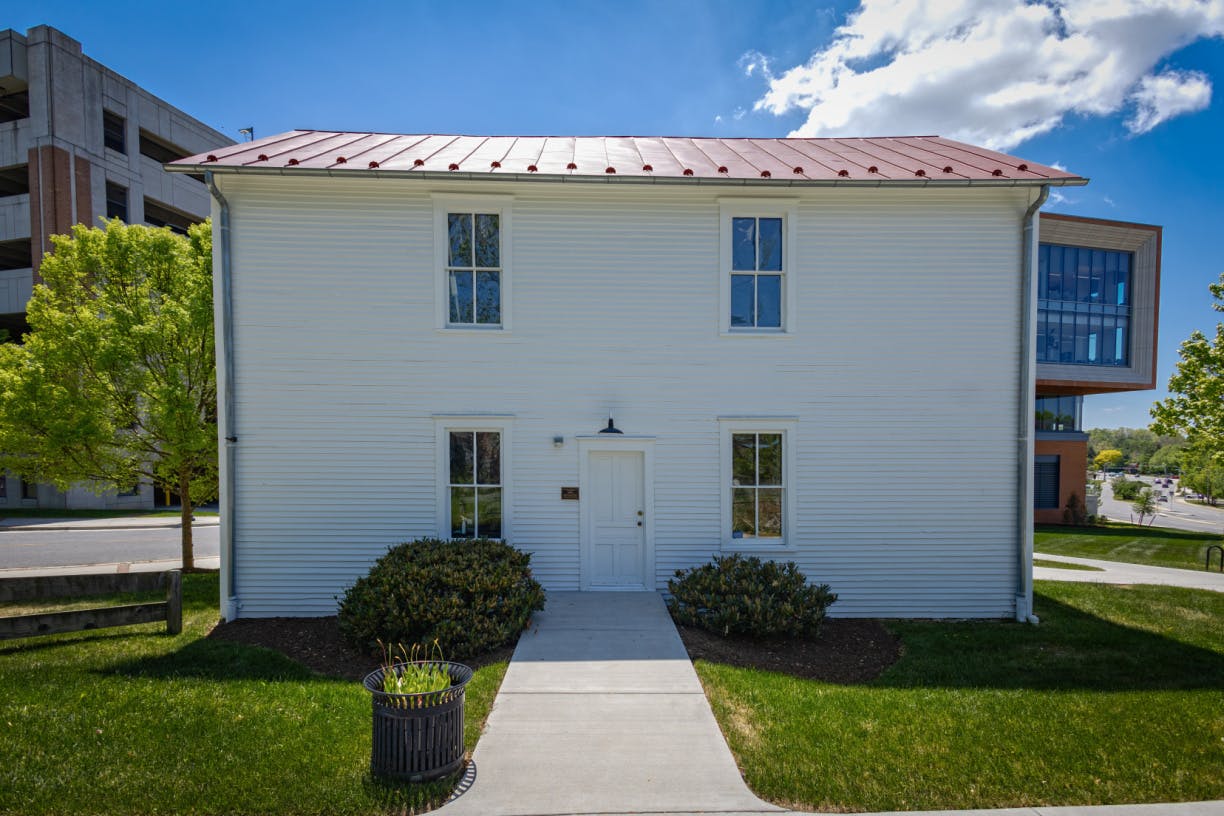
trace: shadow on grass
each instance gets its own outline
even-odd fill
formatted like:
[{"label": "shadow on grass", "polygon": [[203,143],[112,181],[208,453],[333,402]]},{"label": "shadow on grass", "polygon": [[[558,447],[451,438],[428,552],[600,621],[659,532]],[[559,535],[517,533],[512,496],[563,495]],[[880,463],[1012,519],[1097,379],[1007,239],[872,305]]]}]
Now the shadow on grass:
[{"label": "shadow on grass", "polygon": [[42,635],[26,638],[0,641],[0,658],[7,655],[28,654],[78,645],[85,643],[106,643],[135,638],[166,638],[165,623],[149,624],[148,632],[117,631],[102,629],[91,629],[78,632],[53,635]]},{"label": "shadow on grass", "polygon": [[177,651],[167,654],[121,661],[99,669],[98,673],[144,678],[173,679],[191,678],[218,681],[237,681],[256,680],[296,682],[307,681],[336,683],[347,681],[318,674],[271,649],[226,641],[203,638],[192,641]]},{"label": "shadow on grass", "polygon": [[1039,598],[1040,625],[1000,622],[962,622],[896,621],[888,624],[905,642],[905,656],[871,685],[901,688],[936,687],[1013,689],[1123,691],[1224,689],[1224,654],[1108,621],[1045,596]]}]

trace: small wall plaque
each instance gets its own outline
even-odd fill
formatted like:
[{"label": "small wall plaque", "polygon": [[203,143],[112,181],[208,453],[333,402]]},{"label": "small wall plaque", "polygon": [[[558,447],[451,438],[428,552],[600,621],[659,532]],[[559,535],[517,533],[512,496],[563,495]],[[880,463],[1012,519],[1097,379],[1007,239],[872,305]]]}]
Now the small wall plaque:
[{"label": "small wall plaque", "polygon": [[561,489],[561,500],[579,500],[579,488],[576,486],[563,486]]}]

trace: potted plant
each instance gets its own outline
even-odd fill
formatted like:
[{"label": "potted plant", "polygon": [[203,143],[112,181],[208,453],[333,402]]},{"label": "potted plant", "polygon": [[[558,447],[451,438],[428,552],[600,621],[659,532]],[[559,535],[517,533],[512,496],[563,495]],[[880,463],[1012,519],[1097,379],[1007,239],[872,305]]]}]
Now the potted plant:
[{"label": "potted plant", "polygon": [[371,771],[374,775],[418,782],[437,779],[457,771],[462,765],[464,757],[464,715],[465,689],[473,674],[471,667],[441,659],[440,649],[435,659],[419,660],[415,645],[410,655],[401,644],[397,661],[393,650],[383,646],[383,664],[364,678],[363,685],[372,695],[372,730]]}]

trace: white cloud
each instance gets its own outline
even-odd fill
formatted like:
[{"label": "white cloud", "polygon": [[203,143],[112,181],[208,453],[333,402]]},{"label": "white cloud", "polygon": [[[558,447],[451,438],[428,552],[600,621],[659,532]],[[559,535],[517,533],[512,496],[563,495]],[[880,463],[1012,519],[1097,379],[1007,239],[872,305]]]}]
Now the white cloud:
[{"label": "white cloud", "polygon": [[1224,36],[1224,0],[942,0],[865,0],[835,32],[830,44],[804,64],[777,73],[766,56],[750,51],[738,63],[749,77],[759,73],[770,85],[754,108],[778,115],[805,109],[808,117],[792,136],[886,135],[939,134],[1004,150],[1058,126],[1068,114],[1100,116],[1130,111],[1126,126],[1137,135],[1170,118],[1208,105],[1212,86],[1204,74],[1171,70],[1153,73],[1161,59],[1198,38]]},{"label": "white cloud", "polygon": [[769,59],[764,55],[754,50],[750,50],[740,57],[738,61],[738,65],[744,72],[745,76],[752,77],[754,74],[759,73],[768,80],[772,80],[773,76],[770,67]]},{"label": "white cloud", "polygon": [[1133,133],[1140,134],[1148,132],[1162,122],[1181,114],[1205,109],[1210,103],[1212,87],[1207,77],[1200,72],[1181,72],[1170,70],[1157,75],[1143,77],[1132,95],[1136,105],[1136,111],[1126,124]]}]

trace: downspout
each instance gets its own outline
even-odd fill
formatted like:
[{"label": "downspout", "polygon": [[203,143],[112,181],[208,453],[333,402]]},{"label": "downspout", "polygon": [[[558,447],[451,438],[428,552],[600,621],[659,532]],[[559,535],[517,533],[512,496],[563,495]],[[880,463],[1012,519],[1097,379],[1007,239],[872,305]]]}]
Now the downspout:
[{"label": "downspout", "polygon": [[222,423],[219,429],[223,444],[220,544],[222,617],[228,621],[237,618],[238,608],[234,539],[235,499],[234,480],[237,437],[235,433],[232,304],[232,272],[230,214],[228,202],[215,184],[212,171],[205,171],[205,183],[219,207],[219,227],[217,244],[220,256],[220,309],[218,315],[220,342],[219,355],[223,370],[219,398],[222,404],[220,414]]},{"label": "downspout", "polygon": [[1017,531],[1017,581],[1015,603],[1016,621],[1038,623],[1038,619],[1032,612],[1033,503],[1033,476],[1034,468],[1033,449],[1036,371],[1034,350],[1036,317],[1034,308],[1037,286],[1034,246],[1037,240],[1037,213],[1049,196],[1049,185],[1042,185],[1038,196],[1025,213],[1023,218],[1021,274],[1021,348],[1019,390],[1019,401]]}]

